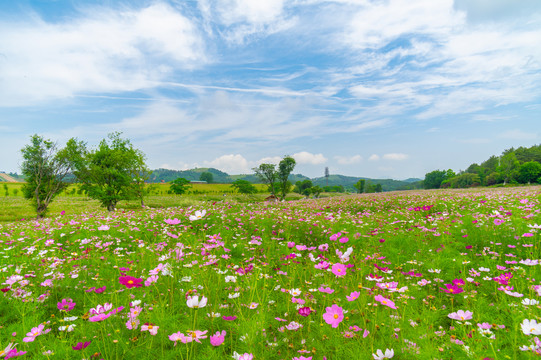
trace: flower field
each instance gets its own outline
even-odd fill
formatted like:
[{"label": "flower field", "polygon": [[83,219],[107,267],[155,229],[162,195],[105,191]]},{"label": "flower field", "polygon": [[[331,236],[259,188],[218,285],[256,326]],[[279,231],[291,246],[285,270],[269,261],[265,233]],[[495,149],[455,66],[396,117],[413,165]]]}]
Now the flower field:
[{"label": "flower field", "polygon": [[534,359],[541,353],[541,274],[539,241],[541,237],[541,188],[534,187],[481,190],[399,192],[274,203],[207,202],[197,206],[117,212],[91,211],[69,212],[39,221],[0,224],[0,358],[63,359],[310,359]]}]

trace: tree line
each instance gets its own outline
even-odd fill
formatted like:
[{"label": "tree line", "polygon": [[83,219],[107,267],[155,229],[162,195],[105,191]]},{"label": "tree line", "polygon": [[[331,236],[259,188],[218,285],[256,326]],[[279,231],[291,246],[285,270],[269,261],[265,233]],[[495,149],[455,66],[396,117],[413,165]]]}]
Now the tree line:
[{"label": "tree line", "polygon": [[[62,149],[55,143],[36,134],[31,136],[30,143],[21,149],[23,161],[21,165],[22,174],[26,180],[22,187],[23,196],[30,200],[39,219],[45,216],[51,201],[72,183],[76,182],[80,186],[79,191],[86,193],[91,198],[97,200],[109,211],[114,211],[118,201],[139,199],[144,207],[144,198],[153,189],[145,184],[152,175],[145,162],[146,158],[143,152],[133,147],[130,140],[121,138],[121,133],[113,132],[95,148],[89,148],[86,143],[76,138],[70,139]],[[257,176],[267,185],[272,196],[283,201],[293,186],[288,179],[296,164],[295,160],[290,156],[285,156],[278,165],[270,164],[263,164],[253,169]],[[190,181],[179,177],[170,182],[170,193],[183,194],[189,187]],[[258,191],[249,181],[238,179],[231,186],[240,193],[251,194]],[[203,172],[200,177],[201,181],[213,183],[213,175],[209,172]]]},{"label": "tree line", "polygon": [[506,150],[499,156],[492,156],[481,164],[473,163],[466,170],[455,173],[452,169],[444,170],[435,170],[426,174],[423,184],[425,189],[450,188],[463,188],[481,186],[492,186],[502,184],[504,185],[509,184],[515,185],[520,184],[530,184],[534,183],[541,184],[541,145],[535,145],[528,148],[524,147],[520,147],[516,149],[512,148]]}]

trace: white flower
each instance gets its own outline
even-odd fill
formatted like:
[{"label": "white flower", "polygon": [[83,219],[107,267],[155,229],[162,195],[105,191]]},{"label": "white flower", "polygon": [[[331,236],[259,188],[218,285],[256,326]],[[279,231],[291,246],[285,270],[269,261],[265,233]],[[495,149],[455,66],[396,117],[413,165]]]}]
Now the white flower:
[{"label": "white flower", "polygon": [[230,299],[238,298],[240,295],[240,293],[236,292],[238,293],[229,294],[228,297]]},{"label": "white flower", "polygon": [[393,358],[394,356],[394,350],[392,349],[386,349],[384,354],[382,351],[383,350],[378,349],[376,352],[376,354],[372,354],[375,360],[380,360]]},{"label": "white flower", "polygon": [[521,324],[521,328],[524,334],[527,335],[532,335],[530,334],[537,335],[541,335],[541,324],[538,324],[536,320],[532,320],[524,319],[522,323]]},{"label": "white flower", "polygon": [[226,284],[228,282],[235,282],[237,281],[237,277],[235,276],[226,276],[225,279]]},{"label": "white flower", "polygon": [[211,318],[217,318],[221,316],[221,314],[220,313],[210,312],[212,313],[207,313],[207,316]]},{"label": "white flower", "polygon": [[522,300],[522,304],[527,306],[534,305],[538,305],[539,303],[540,302],[534,299],[525,298]]},{"label": "white flower", "polygon": [[199,301],[199,296],[189,296],[187,302],[187,306],[191,308],[201,308],[206,306],[207,302],[208,299],[206,297],[202,296],[201,301]]},{"label": "white flower", "polygon": [[190,215],[189,218],[190,221],[200,220],[201,219],[205,216],[206,212],[206,210],[199,211],[197,210],[194,215]]},{"label": "white flower", "polygon": [[290,291],[290,295],[295,296],[300,296],[302,294],[301,290],[297,288],[298,289],[291,289]]},{"label": "white flower", "polygon": [[59,331],[65,331],[70,332],[74,330],[76,326],[75,324],[71,324],[67,326],[61,326],[59,327]]},{"label": "white flower", "polygon": [[192,277],[190,276],[184,276],[181,280],[181,281],[186,282],[190,282],[192,281]]}]

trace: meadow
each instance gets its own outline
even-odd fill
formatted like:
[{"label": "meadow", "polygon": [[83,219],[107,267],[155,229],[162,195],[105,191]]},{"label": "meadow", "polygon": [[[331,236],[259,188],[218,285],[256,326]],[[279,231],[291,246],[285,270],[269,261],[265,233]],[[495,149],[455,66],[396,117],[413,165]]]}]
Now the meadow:
[{"label": "meadow", "polygon": [[[38,222],[30,220],[0,223],[0,356],[39,359],[319,359],[534,359],[541,353],[540,271],[541,187],[422,191],[354,195],[313,200],[304,199],[275,203],[219,195],[209,198],[178,197],[154,207],[127,206],[109,214],[89,200],[61,197],[48,217]],[[23,200],[7,196],[14,204]]]}]

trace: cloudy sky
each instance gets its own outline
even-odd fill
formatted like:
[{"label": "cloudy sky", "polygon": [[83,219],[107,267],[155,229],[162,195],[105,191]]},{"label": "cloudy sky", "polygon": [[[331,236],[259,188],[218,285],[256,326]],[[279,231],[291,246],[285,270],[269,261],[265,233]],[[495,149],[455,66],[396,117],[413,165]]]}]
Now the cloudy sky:
[{"label": "cloudy sky", "polygon": [[150,168],[186,169],[196,167],[214,167],[230,173],[249,173],[252,167],[292,154],[298,162],[295,171],[312,177],[323,176],[325,166],[334,174],[399,179],[423,176],[434,169],[465,169],[471,162],[479,162],[510,147],[527,146],[541,143],[541,0],[178,0],[160,1],[20,0],[0,1],[0,171],[19,171],[20,151],[34,132],[62,144],[74,136],[94,146],[111,131],[119,131],[146,154]]}]

